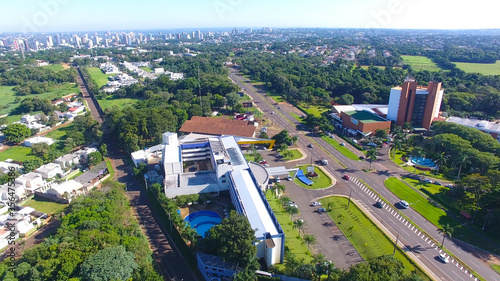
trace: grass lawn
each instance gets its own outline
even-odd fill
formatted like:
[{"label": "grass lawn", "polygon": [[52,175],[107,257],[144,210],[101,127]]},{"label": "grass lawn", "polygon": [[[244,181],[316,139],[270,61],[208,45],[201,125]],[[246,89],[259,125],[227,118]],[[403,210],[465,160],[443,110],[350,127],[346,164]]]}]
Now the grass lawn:
[{"label": "grass lawn", "polygon": [[304,156],[303,155],[298,149],[291,149],[288,151],[292,152],[293,156],[289,159],[285,159],[287,160],[289,160],[287,161],[299,159]]},{"label": "grass lawn", "polygon": [[0,161],[3,161],[7,159],[12,159],[16,161],[23,162],[29,159],[31,159],[35,157],[36,156],[29,155],[31,152],[31,148],[22,146],[16,146],[8,148],[8,149],[1,152],[0,153]]},{"label": "grass lawn", "polygon": [[479,73],[485,75],[500,75],[500,60],[499,60],[495,62],[497,63],[492,64],[480,63],[466,63],[454,62],[457,66],[460,69],[466,72],[467,73]]},{"label": "grass lawn", "polygon": [[108,83],[108,77],[115,75],[116,74],[104,74],[99,68],[95,67],[88,67],[87,70],[88,72],[94,80],[99,88],[100,88]]},{"label": "grass lawn", "polygon": [[32,199],[31,199],[24,204],[24,206],[29,206],[33,208],[38,211],[51,215],[62,211],[69,205],[65,204],[61,204],[49,201],[43,198],[39,197],[35,195],[36,196]]},{"label": "grass lawn", "polygon": [[413,69],[418,71],[422,70],[435,71],[439,71],[440,67],[430,59],[424,56],[413,56],[403,55],[402,57],[405,64],[406,64],[410,65]]},{"label": "grass lawn", "polygon": [[328,111],[329,109],[322,106],[317,106],[304,104],[300,104],[300,106],[299,107],[304,109],[307,113],[312,115],[316,117],[321,117],[321,114],[324,112]]},{"label": "grass lawn", "polygon": [[[17,109],[23,100],[29,97],[35,97],[35,95],[29,96],[19,96],[11,89],[15,88],[11,86],[0,86],[0,115],[10,114]],[[54,91],[40,94],[36,95],[37,98],[52,100],[73,93],[79,93],[78,87],[74,84],[68,83],[55,86]],[[19,121],[21,115],[14,115],[8,116],[9,122]]]},{"label": "grass lawn", "polygon": [[496,272],[500,274],[500,265],[492,264],[491,266],[493,270],[497,271]]},{"label": "grass lawn", "polygon": [[450,179],[446,177],[442,174],[437,174],[432,171],[424,171],[417,169],[416,168],[416,171],[414,166],[407,166],[405,160],[404,162],[401,158],[407,154],[405,151],[400,151],[395,154],[395,155],[391,152],[390,156],[392,161],[403,169],[411,173],[419,174],[420,175],[431,178],[445,180],[450,181]]},{"label": "grass lawn", "polygon": [[110,179],[113,179],[115,174],[113,167],[111,163],[111,159],[110,161],[109,158],[105,158],[106,164],[107,167],[110,174]]},{"label": "grass lawn", "polygon": [[137,99],[125,98],[120,98],[114,95],[110,95],[112,96],[107,96],[106,99],[99,99],[98,101],[101,106],[103,110],[113,107],[113,106],[124,107],[128,105],[133,105],[138,101]]},{"label": "grass lawn", "polygon": [[60,64],[50,64],[52,65],[44,66],[43,67],[43,68],[48,69],[50,69],[56,72],[58,72],[64,70],[63,66]]},{"label": "grass lawn", "polygon": [[266,92],[266,95],[271,97],[276,103],[280,102],[284,102],[285,100],[279,95],[273,92]]},{"label": "grass lawn", "polygon": [[305,122],[301,117],[302,116],[296,115],[298,114],[292,113],[290,111],[290,115],[298,121],[302,123],[306,123]]},{"label": "grass lawn", "polygon": [[152,67],[146,67],[142,66],[144,67],[138,67],[141,69],[149,73],[152,73],[154,71],[150,68]]},{"label": "grass lawn", "polygon": [[[289,250],[289,253],[293,255],[300,260],[302,257],[307,264],[311,261],[311,256],[307,254],[308,252],[307,246],[303,242],[301,237],[300,239],[299,233],[297,229],[293,229],[291,220],[289,215],[285,213],[285,211],[279,199],[273,197],[272,193],[269,190],[266,194],[266,197],[275,215],[285,234],[285,251]],[[282,265],[276,265],[279,266],[284,266]]]},{"label": "grass lawn", "polygon": [[[309,186],[303,183],[297,178],[293,180],[296,184],[303,188],[310,189],[321,189],[330,187],[332,184],[332,179],[323,172],[319,167],[315,166],[315,171],[318,175],[317,177],[313,178],[308,178],[313,181],[313,185]],[[298,168],[302,170],[306,175],[307,173],[307,167],[310,165],[300,165],[302,166],[295,167],[293,168]],[[291,176],[293,176],[293,173],[291,173]]]},{"label": "grass lawn", "polygon": [[245,153],[244,156],[247,162],[255,162],[255,158],[252,154],[248,153]]},{"label": "grass lawn", "polygon": [[73,124],[70,125],[56,129],[47,133],[45,136],[56,140],[62,141],[66,139],[67,137],[67,133],[72,130]]},{"label": "grass lawn", "polygon": [[[334,196],[318,200],[326,207],[330,201],[333,203],[332,209],[328,214],[364,259],[368,260],[385,255],[392,255],[394,247],[394,243],[354,204],[350,204],[349,210],[347,209],[348,199],[343,197],[337,197]],[[406,257],[402,251],[398,248],[396,252],[395,257],[403,263],[404,268],[406,275],[417,269],[412,262]],[[349,231],[350,228],[354,230]]]},{"label": "grass lawn", "polygon": [[[368,70],[370,66],[366,65],[361,65],[361,68],[365,70]],[[384,66],[373,66],[382,70],[383,70],[387,67]]]},{"label": "grass lawn", "polygon": [[345,147],[340,145],[338,142],[327,136],[322,136],[323,141],[324,140],[340,152],[347,158],[353,160],[358,160],[359,162],[359,157],[348,149],[348,148]]}]

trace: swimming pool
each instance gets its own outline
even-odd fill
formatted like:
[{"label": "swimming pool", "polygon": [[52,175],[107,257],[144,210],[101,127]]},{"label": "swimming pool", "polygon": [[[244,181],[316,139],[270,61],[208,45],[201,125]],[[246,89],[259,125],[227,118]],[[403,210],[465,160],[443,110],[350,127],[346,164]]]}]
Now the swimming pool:
[{"label": "swimming pool", "polygon": [[222,219],[218,213],[211,211],[198,211],[186,216],[184,220],[190,224],[192,228],[196,230],[198,234],[204,237],[206,232],[212,227],[220,223]]},{"label": "swimming pool", "polygon": [[412,157],[411,160],[412,163],[415,164],[422,166],[431,167],[432,167],[436,166],[435,162],[430,159],[419,157]]}]

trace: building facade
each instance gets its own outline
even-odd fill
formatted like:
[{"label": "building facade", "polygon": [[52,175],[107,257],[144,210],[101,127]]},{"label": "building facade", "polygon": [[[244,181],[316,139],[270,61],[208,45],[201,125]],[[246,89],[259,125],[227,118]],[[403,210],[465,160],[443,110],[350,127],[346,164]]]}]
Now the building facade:
[{"label": "building facade", "polygon": [[413,79],[407,79],[402,86],[393,88],[391,89],[387,119],[395,122],[397,126],[402,126],[406,123],[410,123],[413,127],[420,127],[429,130],[429,129],[434,118],[438,117],[444,91],[441,87],[443,83],[439,82],[429,82],[427,87],[418,86],[417,82]]}]

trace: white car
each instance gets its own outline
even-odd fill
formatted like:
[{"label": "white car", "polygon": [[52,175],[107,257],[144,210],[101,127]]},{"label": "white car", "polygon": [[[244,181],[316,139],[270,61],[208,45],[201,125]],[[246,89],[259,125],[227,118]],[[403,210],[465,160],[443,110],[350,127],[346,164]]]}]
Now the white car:
[{"label": "white car", "polygon": [[316,202],[311,203],[311,206],[321,206],[321,203],[316,201]]},{"label": "white car", "polygon": [[449,263],[449,258],[443,254],[441,254],[437,257],[444,263]]},{"label": "white car", "polygon": [[275,177],[277,178],[275,179],[278,184],[280,182],[280,178],[279,177]]},{"label": "white car", "polygon": [[404,200],[402,200],[398,203],[402,208],[407,209],[408,209],[410,205],[409,204],[409,203]]}]

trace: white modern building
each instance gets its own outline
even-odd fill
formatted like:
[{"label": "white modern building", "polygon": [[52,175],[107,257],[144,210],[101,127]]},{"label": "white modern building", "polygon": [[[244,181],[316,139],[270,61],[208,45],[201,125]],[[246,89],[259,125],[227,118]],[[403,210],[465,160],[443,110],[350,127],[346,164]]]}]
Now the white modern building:
[{"label": "white modern building", "polygon": [[446,122],[448,122],[453,123],[477,129],[485,133],[490,135],[495,139],[500,142],[500,124],[494,122],[490,122],[485,120],[472,119],[456,117],[451,117],[446,120]]},{"label": "white modern building", "polygon": [[25,174],[15,179],[15,184],[18,185],[23,186],[28,192],[33,193],[38,190],[46,186],[46,181],[41,177],[43,176],[37,173],[31,172],[26,174]]},{"label": "white modern building", "polygon": [[51,138],[41,136],[38,136],[24,140],[24,146],[29,147],[30,147],[34,144],[39,143],[45,143],[49,145],[52,145],[55,141]]},{"label": "white modern building", "polygon": [[54,185],[45,192],[49,195],[51,195],[60,199],[69,199],[73,197],[78,195],[83,187],[84,186],[80,183],[74,180],[70,180],[56,185]]},{"label": "white modern building", "polygon": [[[259,242],[256,244],[258,251],[256,255],[260,258],[264,258],[268,266],[283,262],[285,236],[274,214],[265,197],[263,191],[267,186],[269,175],[264,167],[256,164],[248,164],[234,136],[201,136],[197,138],[186,138],[179,140],[176,133],[164,133],[162,137],[163,141],[162,162],[165,173],[164,186],[166,196],[172,198],[176,196],[212,192],[229,191],[234,206],[238,213],[245,215],[248,219],[252,228],[256,230],[255,236]],[[138,161],[148,156],[141,152],[134,152],[132,157]]]},{"label": "white modern building", "polygon": [[44,179],[50,179],[56,177],[58,174],[62,176],[63,172],[60,165],[55,163],[49,163],[47,164],[42,166],[35,170],[35,172],[41,174]]}]

